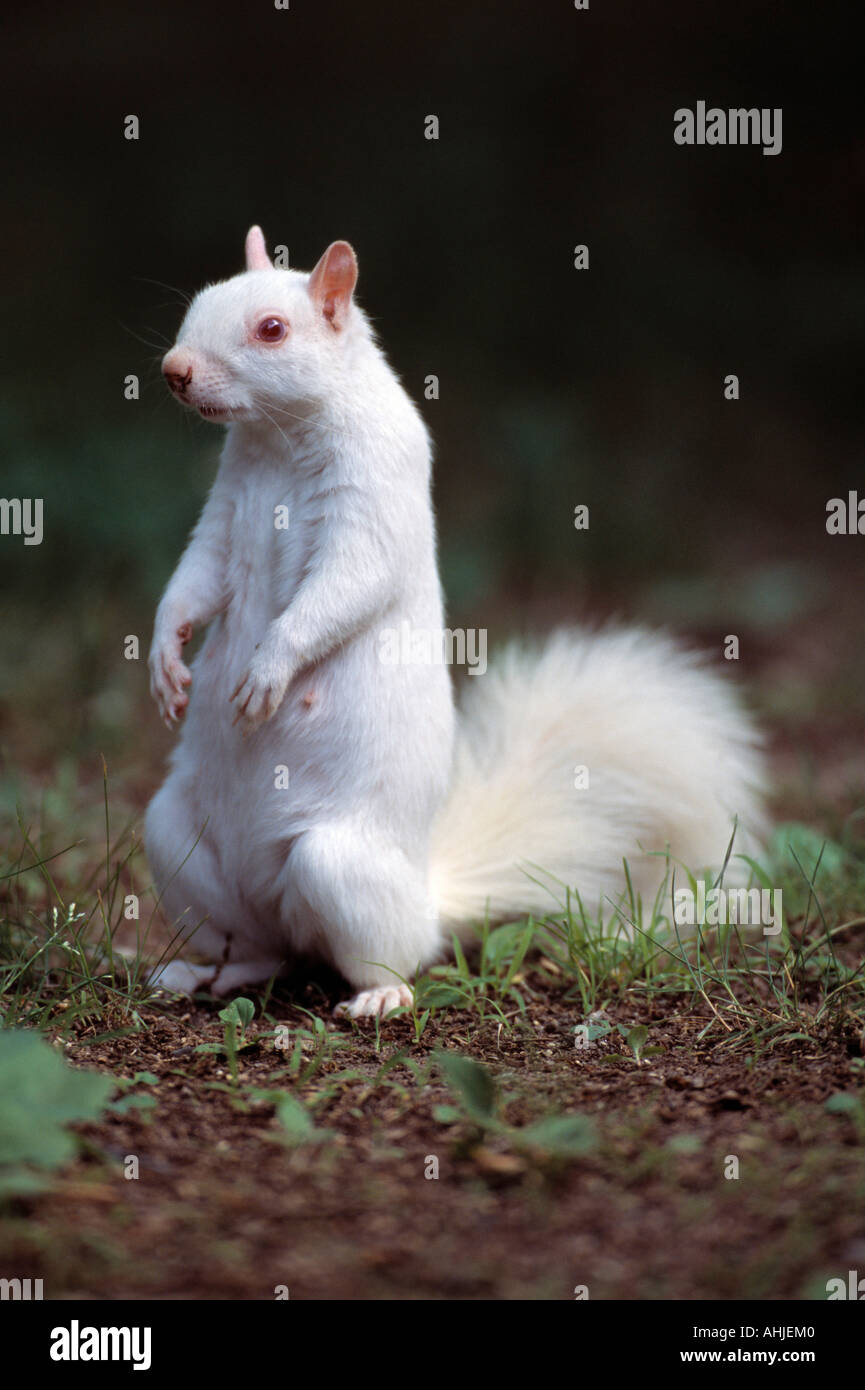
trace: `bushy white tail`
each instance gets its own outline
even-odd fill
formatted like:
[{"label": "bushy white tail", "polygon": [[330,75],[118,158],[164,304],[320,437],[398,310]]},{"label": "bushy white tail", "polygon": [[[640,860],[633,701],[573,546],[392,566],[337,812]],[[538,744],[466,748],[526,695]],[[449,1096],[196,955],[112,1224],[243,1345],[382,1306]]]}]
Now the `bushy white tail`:
[{"label": "bushy white tail", "polygon": [[738,827],[725,883],[742,882],[748,872],[736,854],[754,854],[765,829],[763,798],[765,779],[759,737],[732,686],[696,656],[655,631],[611,628],[597,632],[575,629],[556,632],[539,652],[513,643],[487,673],[467,680],[450,796],[433,830],[432,891],[446,931],[459,931],[473,922],[549,915],[565,898],[565,886],[577,891],[587,912],[610,914],[609,898],[617,899],[624,886],[623,858],[627,859],[634,888],[651,904],[667,868],[665,860],[651,853],[669,850],[675,861],[694,872],[721,868],[736,818]]}]

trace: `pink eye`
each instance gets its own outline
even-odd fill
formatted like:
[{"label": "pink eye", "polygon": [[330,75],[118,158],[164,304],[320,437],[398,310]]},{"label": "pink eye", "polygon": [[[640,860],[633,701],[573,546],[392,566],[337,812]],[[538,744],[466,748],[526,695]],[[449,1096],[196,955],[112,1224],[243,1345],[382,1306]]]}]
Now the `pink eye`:
[{"label": "pink eye", "polygon": [[282,319],[272,316],[261,320],[256,328],[255,337],[260,341],[270,344],[281,342],[287,334],[287,326]]}]

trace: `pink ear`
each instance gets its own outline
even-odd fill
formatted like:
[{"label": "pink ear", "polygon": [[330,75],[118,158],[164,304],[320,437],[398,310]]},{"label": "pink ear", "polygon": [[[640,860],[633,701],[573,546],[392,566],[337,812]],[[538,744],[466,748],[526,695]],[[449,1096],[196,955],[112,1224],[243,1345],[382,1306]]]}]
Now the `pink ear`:
[{"label": "pink ear", "polygon": [[358,276],[358,267],[355,254],[351,246],[345,241],[336,241],[328,248],[310,275],[308,286],[309,295],[324,316],[335,329],[341,329],[346,322],[353,292]]},{"label": "pink ear", "polygon": [[267,254],[265,242],[261,228],[256,225],[251,227],[247,235],[245,244],[246,266],[247,270],[272,269],[272,263]]}]

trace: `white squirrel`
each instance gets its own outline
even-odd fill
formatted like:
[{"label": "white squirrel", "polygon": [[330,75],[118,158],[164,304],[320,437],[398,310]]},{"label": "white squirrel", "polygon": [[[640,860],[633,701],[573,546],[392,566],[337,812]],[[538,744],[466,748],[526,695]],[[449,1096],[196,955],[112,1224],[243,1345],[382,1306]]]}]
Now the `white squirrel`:
[{"label": "white squirrel", "polygon": [[[146,811],[145,846],[164,909],[212,965],[174,961],[153,973],[159,984],[186,993],[206,982],[216,994],[265,981],[294,956],[318,956],[335,966],[358,993],[342,1008],[354,1017],[385,1013],[411,1002],[410,980],[478,922],[554,915],[568,886],[591,912],[622,892],[624,857],[636,891],[651,900],[666,871],[665,850],[694,871],[720,867],[737,817],[736,849],[753,853],[763,826],[763,768],[758,735],[728,683],[668,637],[641,629],[558,631],[536,653],[511,644],[489,672],[470,680],[457,727],[449,670],[443,662],[385,661],[384,638],[397,630],[435,637],[445,632],[431,495],[431,444],[422,418],[387,362],[354,298],[358,262],[346,241],[332,243],[311,274],[272,267],[258,226],[246,236],[246,272],[199,292],[161,369],[180,402],[229,427],[225,447],[207,502],[157,610],[150,662],[152,692],[169,727],[186,717],[168,777]],[[181,654],[194,629],[211,624],[190,670]]]}]

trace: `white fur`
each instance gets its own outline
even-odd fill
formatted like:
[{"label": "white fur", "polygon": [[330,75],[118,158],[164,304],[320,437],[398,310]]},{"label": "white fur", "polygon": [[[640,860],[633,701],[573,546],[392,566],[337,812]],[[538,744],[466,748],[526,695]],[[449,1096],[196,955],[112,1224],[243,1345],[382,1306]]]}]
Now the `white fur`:
[{"label": "white fur", "polygon": [[681,865],[695,872],[720,868],[738,815],[739,825],[725,883],[747,879],[748,870],[738,855],[755,853],[764,828],[762,767],[757,737],[732,688],[702,661],[661,634],[640,629],[609,628],[599,632],[575,629],[558,632],[539,650],[510,645],[482,682],[467,681],[450,794],[434,829],[432,848],[433,892],[446,925],[459,932],[463,923],[482,919],[488,904],[491,921],[528,914],[544,917],[575,888],[588,915],[610,917],[610,898],[617,898],[624,886],[622,858],[626,855],[633,887],[649,908],[667,871],[666,848],[678,862],[679,883],[687,883]]},{"label": "white fur", "polygon": [[[448,933],[490,913],[491,920],[553,910],[556,897],[531,882],[525,870],[577,888],[588,908],[621,889],[623,855],[648,893],[659,864],[639,853],[667,846],[693,869],[720,864],[735,814],[759,832],[761,768],[751,727],[727,684],[661,636],[639,631],[559,633],[534,657],[509,647],[496,667],[471,680],[454,763],[454,708],[446,667],[381,663],[380,632],[404,624],[435,633],[444,627],[430,494],[430,447],[423,421],[385,360],[345,284],[348,247],[308,275],[269,268],[253,228],[249,271],[199,293],[163,366],[182,380],[182,401],[231,422],[220,468],[204,510],[157,610],[150,662],[154,696],[170,725],[186,716],[168,778],[147,809],[146,849],[167,917],[195,934],[194,948],[216,963],[207,969],[176,962],[158,975],[162,983],[188,992],[204,980],[223,992],[269,978],[290,954],[312,954],[329,959],[360,993],[347,1007],[353,1016],[387,1011],[409,997],[398,985],[440,954]],[[255,339],[256,324],[273,314],[289,324],[285,343],[266,345]],[[201,651],[188,672],[181,652],[192,628],[211,624]],[[574,789],[575,765],[589,766],[590,790]],[[290,509],[287,531],[273,525],[279,506]],[[289,789],[278,787],[281,767],[289,770]]]}]

